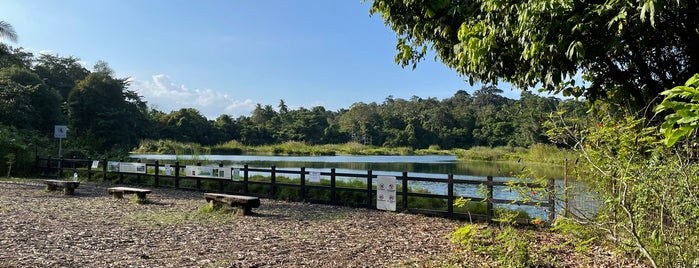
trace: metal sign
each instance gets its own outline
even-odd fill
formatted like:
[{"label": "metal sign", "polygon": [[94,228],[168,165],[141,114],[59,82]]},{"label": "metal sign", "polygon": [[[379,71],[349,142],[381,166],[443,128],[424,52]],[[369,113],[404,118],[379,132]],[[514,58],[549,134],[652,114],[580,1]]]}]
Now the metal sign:
[{"label": "metal sign", "polygon": [[54,135],[55,139],[56,138],[62,139],[67,137],[67,126],[65,125],[55,125],[54,130],[55,130]]},{"label": "metal sign", "polygon": [[377,209],[381,210],[396,211],[396,178],[393,176],[377,176]]}]

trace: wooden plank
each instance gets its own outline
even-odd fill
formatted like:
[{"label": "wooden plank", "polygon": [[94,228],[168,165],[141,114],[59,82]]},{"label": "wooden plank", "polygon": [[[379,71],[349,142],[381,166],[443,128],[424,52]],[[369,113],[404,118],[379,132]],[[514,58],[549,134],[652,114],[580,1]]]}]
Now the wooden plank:
[{"label": "wooden plank", "polygon": [[139,193],[151,193],[152,191],[153,190],[137,188],[125,187],[111,187],[113,188],[108,188],[108,193],[112,193],[119,192],[128,194]]}]

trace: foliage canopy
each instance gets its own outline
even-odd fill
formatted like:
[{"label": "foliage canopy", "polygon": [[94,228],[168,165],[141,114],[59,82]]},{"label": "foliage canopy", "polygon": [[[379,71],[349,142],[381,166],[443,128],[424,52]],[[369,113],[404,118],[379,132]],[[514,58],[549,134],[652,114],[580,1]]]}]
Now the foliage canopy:
[{"label": "foliage canopy", "polygon": [[[657,101],[658,93],[681,83],[699,70],[699,21],[696,16],[699,9],[699,1],[640,0],[622,1],[615,0],[605,1],[542,0],[520,1],[481,0],[472,1],[460,0],[372,0],[371,14],[379,14],[397,35],[396,62],[403,66],[413,67],[426,56],[429,48],[434,49],[437,58],[460,74],[469,78],[471,83],[478,81],[487,83],[508,82],[522,89],[542,86],[545,91],[575,96],[583,96],[590,100],[606,100],[634,110],[640,110]],[[580,74],[589,82],[581,85],[573,79]]]}]

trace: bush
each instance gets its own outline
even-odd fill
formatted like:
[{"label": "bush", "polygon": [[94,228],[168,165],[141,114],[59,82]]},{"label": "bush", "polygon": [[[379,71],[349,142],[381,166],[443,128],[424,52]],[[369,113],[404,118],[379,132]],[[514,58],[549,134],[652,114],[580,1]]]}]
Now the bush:
[{"label": "bush", "polygon": [[602,201],[597,217],[590,219],[577,219],[586,226],[604,234],[622,250],[643,257],[653,266],[668,267],[694,267],[699,265],[699,227],[699,195],[699,165],[690,156],[694,149],[687,144],[668,148],[662,145],[663,138],[654,127],[646,127],[644,120],[629,116],[620,120],[604,117],[598,118],[598,123],[582,131],[577,138],[577,149],[585,161],[578,172],[589,178],[586,182],[592,194],[600,197]]}]

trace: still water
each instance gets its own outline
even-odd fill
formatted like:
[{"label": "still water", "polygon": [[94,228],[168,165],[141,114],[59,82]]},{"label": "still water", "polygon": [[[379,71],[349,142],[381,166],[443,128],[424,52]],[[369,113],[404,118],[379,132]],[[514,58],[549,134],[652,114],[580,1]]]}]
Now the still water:
[{"label": "still water", "polygon": [[[265,168],[275,166],[279,169],[295,169],[305,167],[307,171],[329,172],[330,168],[335,168],[336,172],[364,174],[369,170],[377,175],[400,176],[403,171],[407,171],[411,177],[447,178],[448,174],[454,174],[454,179],[485,180],[487,176],[493,176],[495,180],[502,181],[512,180],[527,170],[532,172],[531,176],[550,178],[556,179],[556,186],[562,189],[563,167],[551,165],[535,165],[527,166],[523,163],[513,162],[469,161],[458,160],[456,156],[450,155],[404,156],[269,156],[247,155],[170,155],[148,154],[133,154],[130,158],[146,160],[161,160],[187,162],[200,162],[204,165],[210,165],[241,166],[246,164],[250,167]],[[422,188],[436,194],[447,194],[447,189],[446,183],[423,182],[411,182],[409,187]],[[454,190],[457,195],[469,197],[478,197],[478,186],[456,184]],[[499,189],[495,188],[495,199],[519,199],[516,193],[507,189]],[[515,209],[525,209],[531,216],[545,218],[547,212],[541,208],[522,207],[503,205]]]}]

